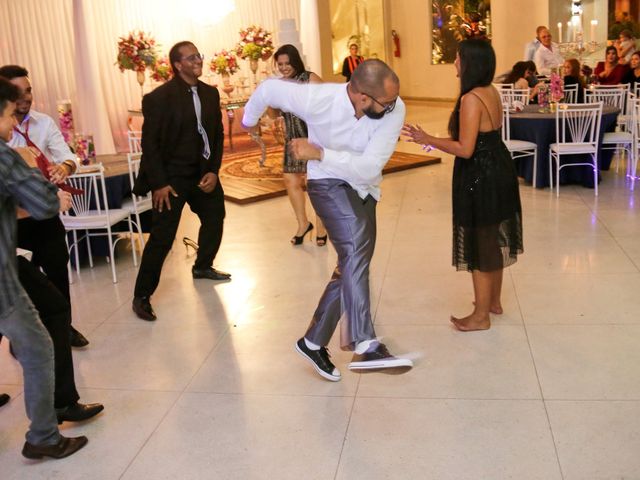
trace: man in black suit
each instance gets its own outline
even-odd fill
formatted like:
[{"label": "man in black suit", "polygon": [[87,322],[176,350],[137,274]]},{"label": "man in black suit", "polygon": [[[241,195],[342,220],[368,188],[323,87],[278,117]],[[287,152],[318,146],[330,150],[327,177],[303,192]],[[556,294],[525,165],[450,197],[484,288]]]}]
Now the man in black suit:
[{"label": "man in black suit", "polygon": [[149,300],[159,282],[162,266],[174,240],[184,205],[188,203],[192,211],[198,215],[201,223],[198,240],[199,247],[196,260],[192,270],[193,278],[204,278],[214,280],[229,280],[231,275],[212,268],[213,261],[221,243],[225,213],[224,192],[217,177],[222,157],[224,135],[218,90],[198,80],[202,73],[203,57],[192,42],[179,42],[170,49],[169,58],[174,74],[173,79],[144,96],[142,103],[144,121],[142,129],[142,156],[140,172],[134,188],[136,194],[143,195],[152,190],[153,204],[151,234],[144,250],[136,282],[132,307],[138,318],[149,321],[157,319]]}]

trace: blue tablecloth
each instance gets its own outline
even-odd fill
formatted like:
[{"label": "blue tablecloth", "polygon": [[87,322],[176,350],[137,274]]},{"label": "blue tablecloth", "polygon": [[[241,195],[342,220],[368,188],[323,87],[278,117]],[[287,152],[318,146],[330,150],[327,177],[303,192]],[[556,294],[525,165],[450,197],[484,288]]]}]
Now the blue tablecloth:
[{"label": "blue tablecloth", "polygon": [[[539,105],[528,105],[523,112],[510,114],[510,126],[511,140],[523,140],[536,143],[537,147],[537,171],[536,188],[542,188],[549,187],[549,145],[556,141],[556,132],[555,113],[538,113]],[[576,166],[562,169],[560,175],[560,184],[576,183],[593,189],[593,171],[587,166]],[[600,130],[600,145],[605,132],[610,132],[615,130],[619,109],[612,107],[604,106]],[[533,156],[516,159],[518,175],[524,178],[530,184],[533,180]],[[598,155],[599,170],[608,170],[612,159],[613,151],[605,151],[599,150]],[[569,161],[573,159],[569,156],[561,157]]]}]

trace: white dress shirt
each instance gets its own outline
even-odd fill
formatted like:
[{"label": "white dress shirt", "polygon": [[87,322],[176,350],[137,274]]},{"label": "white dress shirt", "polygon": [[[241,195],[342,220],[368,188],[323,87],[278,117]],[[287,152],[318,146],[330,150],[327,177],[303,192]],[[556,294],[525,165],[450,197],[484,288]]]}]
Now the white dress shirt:
[{"label": "white dress shirt", "polygon": [[550,49],[541,44],[535,54],[534,59],[539,75],[548,75],[551,73],[551,69],[559,66],[563,64],[564,60],[560,53],[556,43],[552,43]]},{"label": "white dress shirt", "polygon": [[[27,121],[29,123],[28,130],[28,135],[32,142],[37,146],[50,162],[57,164],[61,164],[66,160],[71,160],[78,167],[77,159],[66,143],[58,127],[53,119],[47,115],[31,109],[20,124],[16,127],[21,131],[25,133]],[[14,131],[12,137],[8,144],[12,147],[26,147],[27,143],[24,137]]]},{"label": "white dress shirt", "polygon": [[398,97],[394,110],[377,121],[364,116],[357,120],[355,110],[347,94],[347,84],[301,84],[284,80],[270,79],[263,81],[252,95],[244,110],[243,124],[248,127],[255,126],[268,106],[292,113],[306,122],[308,127],[309,141],[323,149],[322,159],[307,161],[307,176],[309,180],[330,178],[345,180],[363,199],[370,195],[379,201],[383,168],[394,151],[404,122],[406,108],[402,100]]},{"label": "white dress shirt", "polygon": [[526,44],[525,46],[524,57],[524,61],[530,61],[534,60],[535,54],[541,45],[540,41],[537,38],[532,41]]}]

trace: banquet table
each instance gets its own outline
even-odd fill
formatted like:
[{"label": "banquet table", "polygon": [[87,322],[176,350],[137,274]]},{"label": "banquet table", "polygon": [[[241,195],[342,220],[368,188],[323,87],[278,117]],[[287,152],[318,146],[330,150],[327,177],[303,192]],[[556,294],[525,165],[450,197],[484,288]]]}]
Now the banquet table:
[{"label": "banquet table", "polygon": [[[549,171],[549,146],[556,141],[556,113],[540,113],[538,105],[527,105],[522,112],[510,113],[510,135],[512,140],[522,140],[532,142],[537,145],[537,181],[535,187],[544,188],[550,186]],[[599,134],[598,164],[601,171],[609,169],[613,153],[609,150],[602,151],[601,144],[604,133],[615,131],[616,121],[620,109],[604,105]],[[560,173],[560,184],[576,183],[593,189],[593,171],[587,166],[576,166],[562,169]],[[530,184],[533,180],[533,156],[516,159],[518,175],[522,177]],[[575,155],[573,156],[563,156],[563,161],[577,161],[581,157],[587,158],[587,155]]]}]

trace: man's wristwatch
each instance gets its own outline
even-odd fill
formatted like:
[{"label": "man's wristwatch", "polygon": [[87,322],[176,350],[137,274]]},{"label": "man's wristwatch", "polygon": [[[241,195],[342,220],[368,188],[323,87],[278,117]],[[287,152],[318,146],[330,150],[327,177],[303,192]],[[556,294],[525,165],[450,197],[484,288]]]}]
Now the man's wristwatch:
[{"label": "man's wristwatch", "polygon": [[76,163],[71,160],[66,160],[61,164],[65,167],[67,167],[68,173],[68,175],[72,175],[75,172],[76,168]]}]

